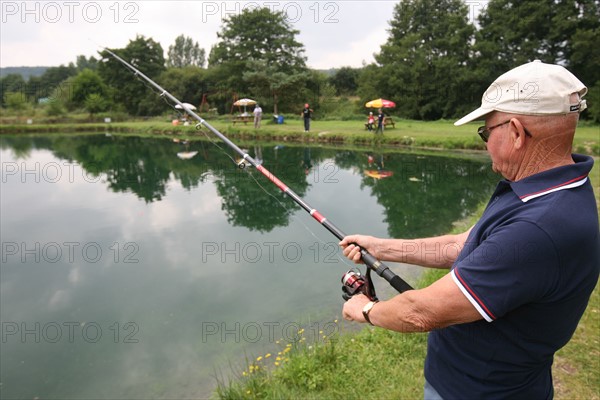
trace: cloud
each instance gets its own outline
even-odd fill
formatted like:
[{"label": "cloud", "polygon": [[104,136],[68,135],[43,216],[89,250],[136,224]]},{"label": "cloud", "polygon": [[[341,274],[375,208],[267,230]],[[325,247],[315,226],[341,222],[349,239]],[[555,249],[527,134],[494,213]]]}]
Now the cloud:
[{"label": "cloud", "polygon": [[333,66],[338,67],[345,66],[356,67],[361,67],[364,63],[368,64],[374,62],[374,58],[373,54],[379,52],[380,46],[387,40],[387,33],[382,26],[382,29],[372,32],[368,35],[360,39],[349,42],[344,47],[336,49],[332,51],[327,51],[319,50],[324,54],[317,54],[313,59],[318,60],[310,64],[311,68],[320,69],[327,69]]},{"label": "cloud", "polygon": [[180,34],[193,38],[208,53],[217,40],[217,33],[221,28],[223,18],[236,14],[249,7],[265,6],[277,11],[285,12],[293,28],[299,30],[298,40],[305,45],[309,66],[322,69],[348,65],[359,66],[364,58],[368,62],[372,60],[372,54],[384,42],[384,33],[390,19],[395,2],[387,1],[360,2],[356,1],[318,2],[292,1],[218,2],[214,1],[160,1],[115,2],[95,1],[67,2],[34,2],[2,1],[2,23],[0,28],[1,66],[55,66],[75,61],[78,55],[97,56],[98,44],[112,48],[123,48],[139,34],[158,41],[166,52]]}]

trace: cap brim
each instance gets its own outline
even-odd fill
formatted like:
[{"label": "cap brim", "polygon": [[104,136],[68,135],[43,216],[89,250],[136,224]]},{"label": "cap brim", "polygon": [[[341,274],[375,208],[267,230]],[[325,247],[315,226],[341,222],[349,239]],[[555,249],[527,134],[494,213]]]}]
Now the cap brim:
[{"label": "cap brim", "polygon": [[495,110],[487,108],[480,107],[460,119],[454,123],[455,126],[459,126],[475,120],[482,120],[484,116]]}]

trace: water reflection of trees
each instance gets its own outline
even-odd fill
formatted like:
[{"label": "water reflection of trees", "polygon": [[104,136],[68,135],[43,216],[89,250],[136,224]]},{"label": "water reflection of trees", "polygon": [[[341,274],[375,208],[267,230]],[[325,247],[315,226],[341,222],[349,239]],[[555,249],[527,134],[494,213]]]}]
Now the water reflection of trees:
[{"label": "water reflection of trees", "polygon": [[[261,173],[257,171],[252,167],[247,167],[243,170],[218,169],[214,172],[218,178],[215,182],[219,196],[222,198],[222,208],[225,212],[230,223],[235,226],[243,226],[252,230],[269,231],[277,226],[285,226],[289,223],[290,210],[295,210],[293,201],[279,189],[264,178]],[[303,197],[309,185],[302,164],[298,160],[302,160],[303,149],[286,147],[285,156],[280,156],[274,147],[260,148],[263,166],[293,189],[299,196]],[[258,149],[253,149],[255,153]]]},{"label": "water reflection of trees", "polygon": [[485,201],[493,189],[498,177],[492,173],[489,164],[485,162],[440,156],[427,156],[412,154],[387,154],[363,152],[341,152],[336,154],[335,163],[341,168],[354,168],[389,171],[391,175],[378,180],[363,174],[362,187],[370,187],[373,194],[384,208],[389,235],[393,237],[415,238],[447,233],[451,229],[454,222],[469,215],[480,202]]},{"label": "water reflection of trees", "polygon": [[[295,206],[282,192],[251,167],[241,170],[230,158],[236,158],[209,143],[198,141],[183,144],[164,139],[97,135],[75,136],[49,135],[32,137],[18,136],[5,136],[2,140],[2,147],[11,149],[17,157],[27,158],[32,149],[48,149],[58,158],[76,163],[84,169],[89,178],[101,178],[113,192],[130,192],[147,202],[161,201],[165,195],[167,187],[172,180],[178,181],[185,188],[190,190],[206,180],[214,182],[222,202],[222,208],[231,224],[266,232],[277,226],[288,225],[289,210]],[[255,146],[249,153],[257,153],[269,170],[292,187],[302,197],[308,186],[302,161],[304,150],[300,148],[286,148],[285,155],[280,157],[276,148]],[[184,160],[177,157],[177,153],[185,149],[199,151],[192,159]]]},{"label": "water reflection of trees", "polygon": [[[188,191],[206,181],[213,182],[222,202],[222,208],[231,224],[263,232],[288,224],[290,214],[298,208],[291,200],[253,168],[239,169],[231,159],[238,157],[206,142],[195,141],[185,145],[185,149],[199,152],[192,158],[184,161],[176,156],[184,149],[182,144],[165,139],[97,135],[81,136],[48,135],[39,137],[3,136],[2,148],[10,148],[16,156],[26,158],[32,149],[48,149],[57,157],[80,165],[90,177],[100,177],[112,191],[132,193],[147,202],[161,201],[165,196],[168,185],[177,180]],[[455,221],[465,216],[488,196],[497,177],[490,173],[488,163],[447,157],[437,157],[395,153],[386,154],[316,148],[269,146],[256,146],[249,148],[250,154],[264,160],[265,167],[287,184],[303,198],[310,186],[309,171],[324,161],[333,159],[338,167],[362,173],[365,169],[384,169],[392,175],[381,180],[362,175],[362,188],[368,188],[384,208],[390,236],[399,237],[419,237],[447,232]]]}]

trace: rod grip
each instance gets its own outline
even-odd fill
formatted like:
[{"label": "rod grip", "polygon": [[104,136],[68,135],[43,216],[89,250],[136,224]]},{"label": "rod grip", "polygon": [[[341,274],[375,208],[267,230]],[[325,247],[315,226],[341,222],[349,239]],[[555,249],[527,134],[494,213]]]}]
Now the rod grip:
[{"label": "rod grip", "polygon": [[389,282],[391,286],[395,288],[400,294],[408,290],[413,290],[413,288],[407,283],[397,275],[392,272],[387,265],[380,261],[372,255],[365,249],[361,248],[361,254],[363,262],[372,270]]}]

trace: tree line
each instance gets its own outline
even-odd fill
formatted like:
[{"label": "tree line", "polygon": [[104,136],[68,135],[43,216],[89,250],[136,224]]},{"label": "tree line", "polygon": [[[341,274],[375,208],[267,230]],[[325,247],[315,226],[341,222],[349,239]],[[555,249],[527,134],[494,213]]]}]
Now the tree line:
[{"label": "tree line", "polygon": [[[265,8],[251,9],[224,19],[216,43],[207,54],[192,38],[182,35],[168,48],[166,60],[161,43],[139,35],[124,48],[113,50],[183,101],[212,108],[222,114],[231,112],[235,98],[251,97],[273,113],[296,113],[304,102],[310,103],[317,117],[348,117],[364,113],[363,103],[381,97],[394,100],[398,107],[389,112],[403,118],[430,120],[459,117],[479,105],[482,93],[498,75],[518,65],[536,59],[565,66],[587,85],[589,110],[582,117],[600,121],[600,85],[600,2],[593,0],[526,0],[522,1],[490,0],[474,20],[468,4],[460,0],[405,0],[396,4],[389,24],[387,41],[381,45],[373,63],[357,68],[343,67],[330,74],[308,68],[303,44],[296,39],[299,32],[288,22],[284,13]],[[99,52],[98,58],[79,56],[74,64],[49,68],[41,77],[30,77],[27,81],[17,74],[8,75],[0,80],[2,107],[17,109],[26,107],[27,103],[44,103],[49,115],[58,115],[83,108],[91,113],[119,111],[138,116],[158,115],[166,111],[162,100],[105,52]]]}]

